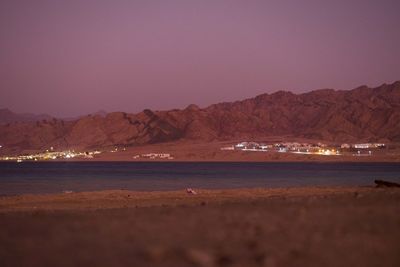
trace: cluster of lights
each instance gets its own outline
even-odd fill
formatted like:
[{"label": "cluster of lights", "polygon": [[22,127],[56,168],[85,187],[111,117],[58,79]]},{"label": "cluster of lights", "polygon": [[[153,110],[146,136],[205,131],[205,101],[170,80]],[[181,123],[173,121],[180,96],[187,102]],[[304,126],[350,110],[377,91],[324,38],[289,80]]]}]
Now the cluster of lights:
[{"label": "cluster of lights", "polygon": [[332,150],[326,149],[321,149],[323,150],[319,150],[318,153],[320,155],[340,155],[340,151],[339,150],[331,149]]},{"label": "cluster of lights", "polygon": [[50,150],[46,150],[46,152],[34,154],[27,155],[9,156],[0,157],[0,160],[11,161],[15,161],[19,162],[26,161],[50,160],[63,159],[84,158],[93,158],[94,155],[102,153],[99,151],[81,152],[77,152],[73,150],[63,151],[53,151],[53,147],[51,147]]},{"label": "cluster of lights", "polygon": [[174,159],[174,158],[171,154],[167,153],[146,153],[148,154],[135,155],[134,154],[133,159],[145,158],[152,159]]},{"label": "cluster of lights", "polygon": [[[315,144],[302,143],[292,142],[282,143],[278,143],[271,145],[260,145],[254,142],[242,142],[230,147],[224,147],[220,150],[237,150],[260,151],[268,151],[267,148],[271,151],[287,153],[304,154],[313,155],[311,154],[318,155],[325,155],[329,156],[336,155],[342,155],[338,149],[329,148],[326,144],[321,143]],[[250,145],[251,149],[248,149]]]},{"label": "cluster of lights", "polygon": [[109,151],[112,153],[114,153],[120,151],[126,151],[126,148],[125,147],[121,148],[115,147],[111,150]]}]

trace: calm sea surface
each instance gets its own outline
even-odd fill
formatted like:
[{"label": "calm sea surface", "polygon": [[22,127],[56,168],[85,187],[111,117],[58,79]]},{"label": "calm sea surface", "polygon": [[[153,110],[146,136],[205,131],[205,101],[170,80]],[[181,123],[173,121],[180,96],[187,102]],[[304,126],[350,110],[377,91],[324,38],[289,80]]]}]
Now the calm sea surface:
[{"label": "calm sea surface", "polygon": [[230,188],[316,186],[323,186],[336,185],[340,186],[355,185],[373,185],[374,179],[386,179],[400,183],[400,164],[392,163],[205,163],[167,162],[163,163],[157,162],[24,162],[20,163],[12,162],[0,162],[0,195],[9,195],[31,193],[55,193],[69,190],[74,191],[89,191],[109,189],[148,190],[177,190],[189,187],[198,188]]}]

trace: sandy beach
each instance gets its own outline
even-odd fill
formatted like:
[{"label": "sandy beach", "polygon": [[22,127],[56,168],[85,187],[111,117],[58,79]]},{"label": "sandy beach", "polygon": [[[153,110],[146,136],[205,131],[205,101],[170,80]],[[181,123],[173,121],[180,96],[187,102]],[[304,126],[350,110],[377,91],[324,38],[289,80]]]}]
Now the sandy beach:
[{"label": "sandy beach", "polygon": [[388,188],[360,187],[305,187],[301,188],[215,190],[195,190],[197,194],[188,194],[185,190],[165,192],[136,192],[123,190],[39,195],[28,195],[0,197],[0,266],[398,266],[400,262],[400,190]]},{"label": "sandy beach", "polygon": [[[233,142],[202,142],[182,141],[143,145],[132,147],[128,147],[124,150],[120,150],[113,152],[109,151],[113,148],[103,149],[103,153],[97,155],[92,159],[86,159],[78,158],[72,160],[81,161],[151,161],[181,161],[200,162],[204,161],[217,162],[400,162],[400,153],[399,144],[392,144],[393,149],[387,150],[377,150],[373,152],[372,156],[354,156],[348,152],[342,155],[329,156],[323,155],[308,155],[292,153],[281,153],[274,151],[263,152],[243,151],[221,150],[221,147],[232,146],[232,144],[240,142],[240,139]],[[162,159],[134,158],[135,155],[147,154],[148,153],[169,153],[174,159]],[[299,142],[310,142],[309,140],[301,139],[295,139]]]}]

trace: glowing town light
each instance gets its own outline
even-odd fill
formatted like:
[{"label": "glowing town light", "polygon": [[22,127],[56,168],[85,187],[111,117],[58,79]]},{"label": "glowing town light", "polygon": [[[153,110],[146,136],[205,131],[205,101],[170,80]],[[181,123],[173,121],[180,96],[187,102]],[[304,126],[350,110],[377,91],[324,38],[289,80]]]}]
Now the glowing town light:
[{"label": "glowing town light", "polygon": [[332,152],[331,151],[327,149],[328,150],[324,150],[323,153],[325,155],[332,155]]}]

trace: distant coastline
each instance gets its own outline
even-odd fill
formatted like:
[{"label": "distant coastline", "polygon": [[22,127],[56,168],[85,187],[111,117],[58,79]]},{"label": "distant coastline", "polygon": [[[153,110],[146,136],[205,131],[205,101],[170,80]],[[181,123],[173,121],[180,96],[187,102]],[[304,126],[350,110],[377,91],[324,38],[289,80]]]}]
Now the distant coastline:
[{"label": "distant coastline", "polygon": [[[199,143],[210,143],[230,141],[254,141],[266,139],[275,139],[292,142],[303,140],[342,144],[382,143],[386,144],[400,142],[399,104],[400,100],[400,80],[391,84],[384,84],[373,89],[363,86],[348,91],[318,90],[307,93],[297,94],[285,91],[280,91],[270,94],[262,94],[252,98],[234,102],[216,104],[203,108],[191,104],[187,108],[162,111],[146,109],[139,113],[114,112],[106,114],[84,116],[72,121],[54,118],[30,122],[12,122],[0,125],[0,155],[20,154],[28,150],[44,151],[53,147],[56,151],[71,150],[84,151],[109,147],[124,147],[149,146],[157,144],[187,142],[187,145]],[[8,111],[3,117],[9,117]],[[162,151],[149,151],[157,153]]]}]

